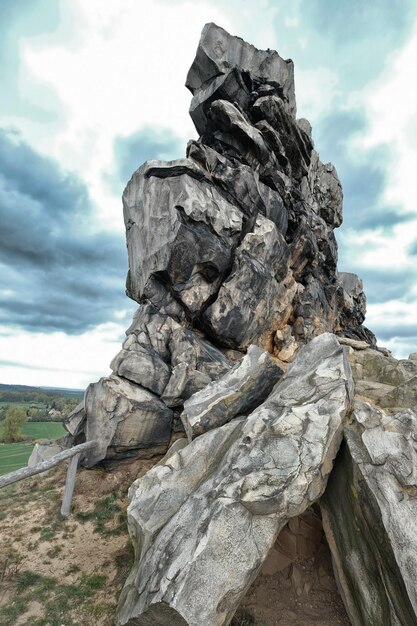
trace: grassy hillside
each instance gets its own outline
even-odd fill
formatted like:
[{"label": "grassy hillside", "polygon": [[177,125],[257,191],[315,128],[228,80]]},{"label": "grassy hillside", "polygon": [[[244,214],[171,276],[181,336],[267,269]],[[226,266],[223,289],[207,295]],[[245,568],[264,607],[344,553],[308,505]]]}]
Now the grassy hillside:
[{"label": "grassy hillside", "polygon": [[[0,475],[2,475],[26,466],[33,448],[33,444],[25,442],[10,444],[0,444]],[[64,436],[66,432],[61,422],[26,422],[22,428],[22,433],[25,437],[29,437],[34,440],[39,439],[46,439],[53,440]],[[0,436],[2,434],[0,425]]]},{"label": "grassy hillside", "polygon": [[24,436],[28,436],[35,439],[47,439],[51,440],[59,438],[65,435],[66,431],[61,422],[26,422],[22,428],[22,433]]},{"label": "grassy hillside", "polygon": [[128,536],[126,522],[127,490],[135,478],[151,467],[156,459],[124,463],[110,473],[102,469],[90,470],[78,469],[71,517],[63,521],[59,514],[66,472],[65,463],[52,470],[48,475],[30,478],[0,491],[0,626],[74,626],[79,625],[112,626],[118,598],[133,560],[133,552]]},{"label": "grassy hillside", "polygon": [[9,473],[27,465],[27,463],[33,448],[33,444],[21,443],[16,443],[14,444],[0,444],[0,475]]}]

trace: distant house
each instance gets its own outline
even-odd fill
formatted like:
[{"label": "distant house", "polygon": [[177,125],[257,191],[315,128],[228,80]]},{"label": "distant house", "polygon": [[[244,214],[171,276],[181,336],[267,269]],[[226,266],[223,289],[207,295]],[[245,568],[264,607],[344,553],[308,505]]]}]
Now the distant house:
[{"label": "distant house", "polygon": [[48,415],[52,417],[60,417],[62,416],[62,412],[58,410],[54,409],[50,409],[48,412]]}]

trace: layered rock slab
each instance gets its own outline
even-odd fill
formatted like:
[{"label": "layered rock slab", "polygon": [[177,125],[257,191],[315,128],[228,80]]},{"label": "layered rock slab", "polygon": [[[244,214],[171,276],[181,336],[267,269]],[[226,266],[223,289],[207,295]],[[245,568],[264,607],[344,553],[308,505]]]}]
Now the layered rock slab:
[{"label": "layered rock slab", "polygon": [[151,392],[122,378],[113,375],[89,386],[86,391],[85,400],[85,407],[87,418],[86,433],[87,441],[97,441],[95,448],[86,455],[86,465],[94,465],[105,457],[125,456],[128,451],[152,448],[164,452],[171,435],[173,412]]},{"label": "layered rock slab", "polygon": [[355,382],[357,395],[370,401],[377,406],[391,413],[395,413],[403,408],[413,408],[417,406],[417,362],[411,359],[397,359],[378,350],[368,348],[363,350],[352,349],[349,353],[349,357]]},{"label": "layered rock slab", "polygon": [[330,477],[327,489],[321,501],[324,528],[332,553],[337,577],[347,612],[353,625],[383,624],[389,626],[415,626],[417,622],[417,534],[416,530],[417,508],[417,413],[408,408],[392,416],[366,402],[356,400],[353,415],[354,419],[345,429],[346,442]]},{"label": "layered rock slab", "polygon": [[[282,59],[276,51],[267,51],[259,50],[239,37],[232,36],[222,28],[213,23],[207,23],[203,29],[194,61],[187,75],[186,85],[196,98],[200,91],[209,88],[211,83],[219,77],[227,76],[231,68],[239,68],[244,77],[246,75],[254,80],[257,87],[267,86],[274,91],[278,92],[283,98],[289,113],[295,117],[296,110],[294,84],[294,69],[292,61]],[[192,103],[192,110],[196,108]]]},{"label": "layered rock slab", "polygon": [[282,528],[290,518],[299,515],[322,494],[342,437],[342,430],[352,395],[352,382],[349,366],[342,348],[333,335],[323,334],[304,347],[267,400],[245,419],[236,419],[221,427],[200,436],[187,446],[181,443],[165,459],[132,485],[128,513],[129,530],[135,546],[135,563],[122,592],[117,613],[117,624],[127,624],[132,617],[136,624],[148,624],[150,612],[157,616],[159,607],[175,612],[190,626],[221,626],[229,623],[241,599],[256,576]]},{"label": "layered rock slab", "polygon": [[265,400],[278,380],[283,375],[283,370],[267,352],[251,344],[247,353],[240,362],[222,378],[209,384],[203,389],[184,402],[184,411],[180,416],[189,440],[209,430],[221,426],[237,416],[249,413]]}]

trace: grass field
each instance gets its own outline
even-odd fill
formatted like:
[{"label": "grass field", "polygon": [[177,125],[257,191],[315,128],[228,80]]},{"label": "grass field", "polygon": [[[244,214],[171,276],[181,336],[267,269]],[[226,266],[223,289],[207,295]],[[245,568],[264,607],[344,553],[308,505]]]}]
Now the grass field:
[{"label": "grass field", "polygon": [[[26,465],[33,448],[33,443],[16,443],[14,444],[0,444],[0,475],[16,470]],[[30,422],[24,424],[22,428],[22,435],[36,439],[56,439],[64,435],[66,432],[61,422]]]},{"label": "grass field", "polygon": [[42,438],[51,440],[56,439],[64,435],[66,432],[61,422],[26,422],[22,428],[22,434],[25,436],[29,436],[38,439]]},{"label": "grass field", "polygon": [[33,444],[16,443],[14,444],[0,444],[0,475],[16,470],[26,465],[33,448]]}]

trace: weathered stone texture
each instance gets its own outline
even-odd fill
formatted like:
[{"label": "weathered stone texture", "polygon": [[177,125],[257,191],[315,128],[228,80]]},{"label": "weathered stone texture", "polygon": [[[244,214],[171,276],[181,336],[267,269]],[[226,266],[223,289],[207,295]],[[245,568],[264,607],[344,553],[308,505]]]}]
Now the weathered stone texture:
[{"label": "weathered stone texture", "polygon": [[[187,86],[193,94],[190,112],[200,137],[188,143],[186,157],[168,162],[149,160],[134,172],[122,196],[129,264],[126,293],[141,305],[121,349],[110,364],[114,375],[88,390],[83,411],[67,422],[73,438],[96,437],[99,443],[89,462],[97,462],[113,454],[134,453],[144,447],[168,446],[173,431],[180,427],[179,416],[186,400],[231,370],[232,360],[242,358],[252,343],[287,363],[292,361],[300,347],[321,333],[330,332],[375,346],[375,337],[362,326],[366,307],[361,281],[353,274],[337,273],[337,247],[334,231],[342,222],[342,190],[334,165],[321,163],[308,121],[296,119],[293,64],[271,50],[259,50],[213,24],[205,25],[195,57],[187,77]],[[137,395],[146,400],[146,417],[139,418],[130,398]],[[154,418],[150,405],[154,402]]]},{"label": "weathered stone texture", "polygon": [[357,400],[353,415],[354,419],[345,429],[346,443],[339,457],[322,501],[323,522],[332,552],[340,586],[348,614],[354,626],[373,624],[411,626],[417,624],[417,539],[415,522],[417,517],[417,414],[409,408],[391,416],[367,403]]},{"label": "weathered stone texture", "polygon": [[[213,24],[206,24],[186,82],[193,95],[190,114],[200,137],[187,143],[186,157],[169,162],[147,161],[134,172],[122,196],[129,262],[126,293],[140,305],[121,349],[111,363],[113,374],[88,387],[84,400],[67,419],[68,444],[86,439],[98,442],[86,462],[90,467],[106,459],[165,452],[165,458],[130,488],[129,528],[136,551],[135,562],[120,598],[117,624],[173,624],[193,626],[226,626],[265,560],[268,568],[277,560],[276,537],[285,524],[295,527],[285,541],[297,536],[308,554],[308,542],[294,520],[322,496],[345,430],[345,443],[322,501],[323,518],[344,600],[353,624],[360,626],[417,624],[416,458],[417,354],[398,362],[387,350],[377,349],[374,334],[363,326],[367,304],[360,277],[337,270],[338,252],[334,230],[342,224],[343,193],[335,167],[320,161],[308,120],[296,119],[293,64],[273,51],[259,50]],[[352,421],[346,424],[354,389],[347,355],[352,367],[357,403]],[[188,435],[168,446],[182,428],[181,415]],[[301,590],[303,580],[294,568],[294,585]]]},{"label": "weathered stone texture", "polygon": [[85,407],[87,419],[86,428],[86,440],[97,440],[97,446],[87,454],[87,465],[93,465],[107,456],[119,455],[124,456],[130,450],[139,450],[145,448],[155,448],[159,452],[166,447],[171,435],[172,411],[151,392],[122,378],[113,375],[89,386],[85,395]]},{"label": "weathered stone texture", "polygon": [[134,616],[139,624],[147,624],[148,611],[157,612],[158,607],[171,607],[191,626],[228,624],[245,592],[255,577],[281,529],[290,518],[298,515],[319,498],[323,491],[341,440],[344,421],[351,402],[352,384],[349,366],[342,348],[333,335],[323,334],[303,348],[267,400],[245,419],[237,419],[197,437],[192,443],[170,455],[132,485],[130,492],[131,503],[128,510],[130,532],[136,547],[136,560],[120,599],[117,622],[124,625]]},{"label": "weathered stone texture", "polygon": [[417,361],[404,359],[399,360],[380,351],[368,348],[363,350],[350,350],[349,356],[355,381],[357,395],[369,400],[378,406],[392,413],[402,408],[417,407]]},{"label": "weathered stone texture", "polygon": [[267,398],[273,387],[283,373],[282,368],[278,366],[266,351],[253,345],[249,347],[247,355],[231,370],[218,380],[208,384],[205,388],[195,394],[184,403],[184,410],[181,416],[187,435],[190,440],[206,431],[221,426],[239,415],[247,415]]}]

